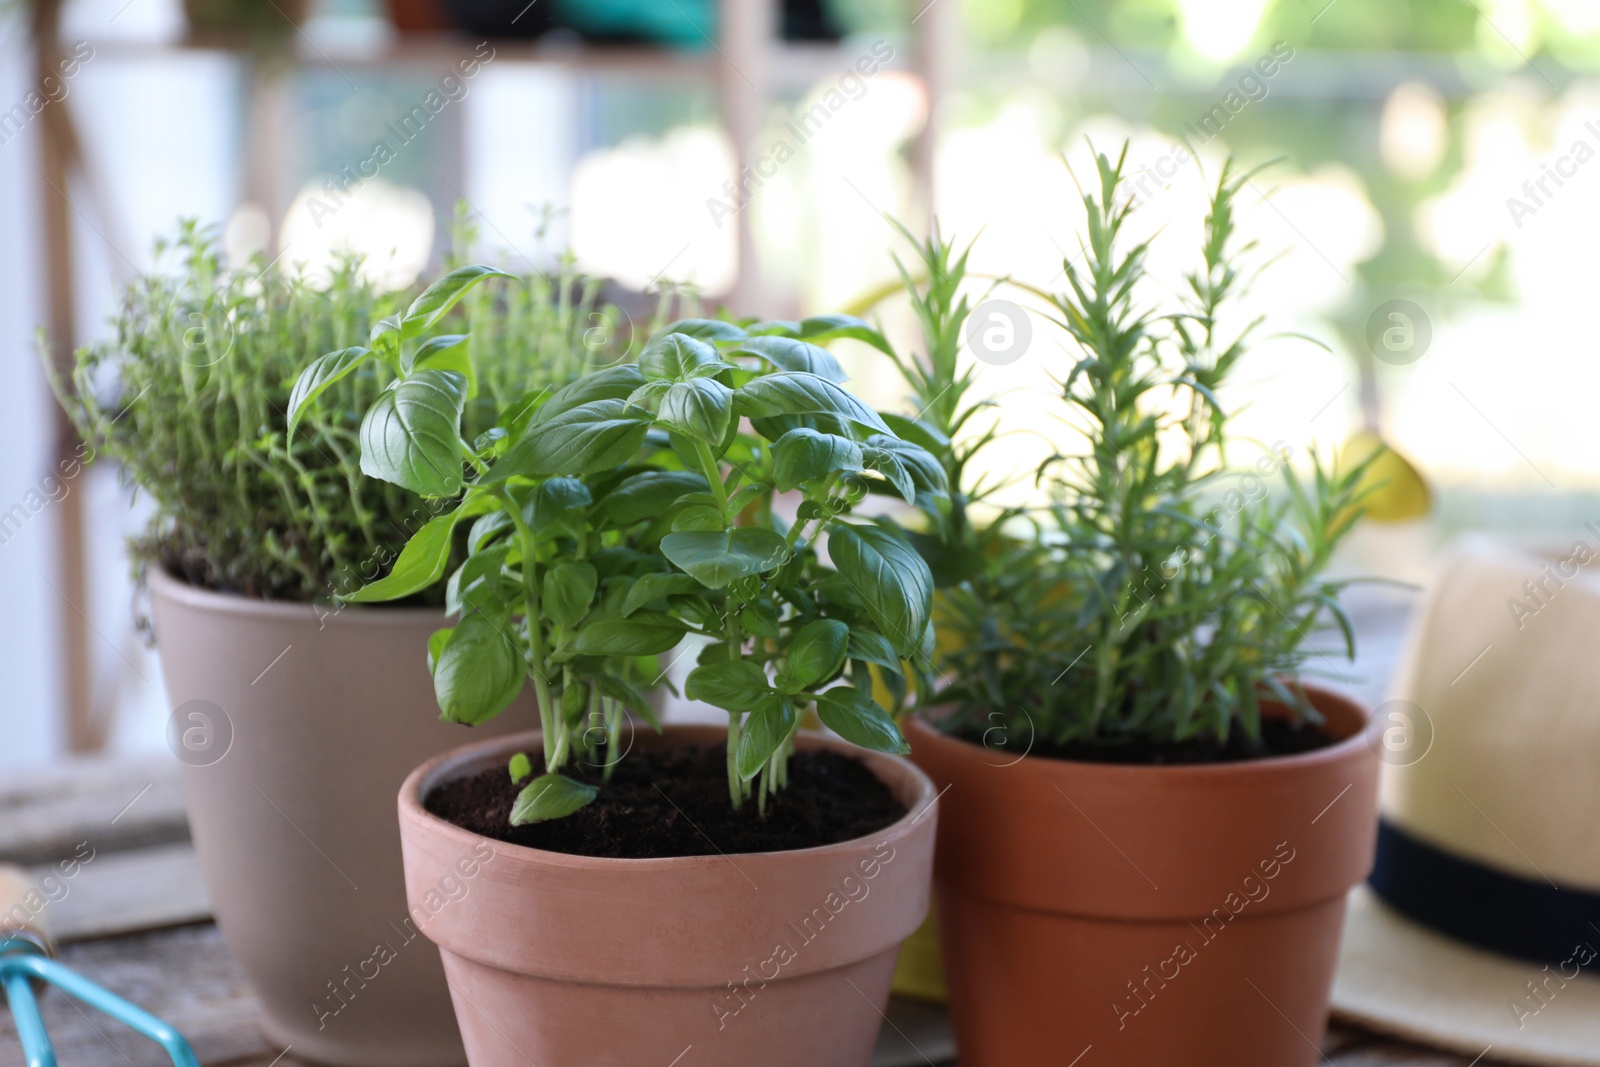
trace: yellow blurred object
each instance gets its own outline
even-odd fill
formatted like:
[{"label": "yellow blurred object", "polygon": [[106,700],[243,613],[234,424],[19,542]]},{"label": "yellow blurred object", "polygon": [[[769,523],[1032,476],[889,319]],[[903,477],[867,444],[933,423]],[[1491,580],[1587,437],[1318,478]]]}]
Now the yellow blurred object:
[{"label": "yellow blurred object", "polygon": [[946,1002],[947,994],[935,912],[931,906],[926,920],[902,945],[893,979],[892,992],[898,995],[938,1003]]},{"label": "yellow blurred object", "polygon": [[1432,491],[1423,476],[1406,458],[1377,434],[1369,430],[1362,430],[1354,434],[1341,448],[1339,462],[1341,468],[1348,469],[1377,454],[1363,478],[1364,487],[1371,487],[1371,492],[1364,498],[1365,518],[1384,523],[1399,523],[1428,515],[1432,505]]}]

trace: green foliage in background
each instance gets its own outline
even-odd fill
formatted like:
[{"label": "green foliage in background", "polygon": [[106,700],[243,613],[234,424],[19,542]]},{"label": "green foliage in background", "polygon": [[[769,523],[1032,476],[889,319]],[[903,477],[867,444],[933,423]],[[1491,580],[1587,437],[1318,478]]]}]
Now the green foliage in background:
[{"label": "green foliage in background", "polygon": [[[150,524],[133,545],[138,561],[155,563],[199,586],[271,599],[326,602],[382,572],[408,538],[433,515],[416,492],[362,476],[362,416],[390,387],[394,371],[374,361],[334,382],[290,439],[286,433],[295,376],[315,355],[365,344],[376,322],[408,305],[412,293],[374,293],[353,260],[336,265],[327,281],[311,282],[280,265],[259,261],[231,270],[209,234],[190,221],[157,247],[158,268],[129,288],[114,319],[115,337],[78,351],[71,382],[55,381],[58,397],[85,441],[121,466],[122,476],[154,506]],[[626,321],[612,308],[597,307],[595,284],[578,276],[568,260],[553,279],[535,271],[479,291],[444,324],[475,331],[435,345],[425,357],[474,369],[477,388],[464,407],[465,428],[474,435],[490,427],[507,383],[539,379],[559,385],[592,364],[623,359],[629,342]],[[431,603],[442,599],[442,590],[418,590]],[[407,344],[405,357],[416,358],[418,345]]]}]

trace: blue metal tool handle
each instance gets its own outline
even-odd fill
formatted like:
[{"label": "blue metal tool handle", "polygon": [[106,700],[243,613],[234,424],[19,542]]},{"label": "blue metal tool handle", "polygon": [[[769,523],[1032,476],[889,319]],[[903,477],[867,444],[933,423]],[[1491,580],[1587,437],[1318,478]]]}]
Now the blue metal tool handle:
[{"label": "blue metal tool handle", "polygon": [[[42,899],[20,870],[0,865],[0,986],[14,1016],[27,1067],[57,1067],[56,1057],[38,1009],[33,983],[46,982],[88,1006],[98,1010],[160,1044],[176,1067],[202,1067],[185,1039],[169,1024],[78,974],[48,956],[49,942],[40,916],[29,914],[28,899]],[[18,914],[29,924],[26,928],[13,925]],[[18,896],[15,901],[4,898]]]}]

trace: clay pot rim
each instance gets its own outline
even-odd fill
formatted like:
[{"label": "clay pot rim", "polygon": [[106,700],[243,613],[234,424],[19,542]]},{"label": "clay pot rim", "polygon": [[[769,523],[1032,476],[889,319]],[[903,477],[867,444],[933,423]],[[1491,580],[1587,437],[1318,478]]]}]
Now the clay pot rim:
[{"label": "clay pot rim", "polygon": [[[398,625],[414,623],[418,618],[427,617],[442,620],[446,617],[443,608],[414,607],[396,607],[358,604],[338,605],[328,601],[305,601],[271,600],[209,589],[189,582],[170,573],[162,564],[152,563],[146,570],[146,580],[153,595],[159,595],[199,611],[223,615],[299,619],[311,613],[330,622],[358,620],[365,625],[392,623]],[[326,613],[315,614],[326,607]]]},{"label": "clay pot rim", "polygon": [[[1253,773],[1267,774],[1290,773],[1302,768],[1338,762],[1348,757],[1353,750],[1366,746],[1366,730],[1372,720],[1372,710],[1354,697],[1319,684],[1302,680],[1301,684],[1313,706],[1324,713],[1336,709],[1343,716],[1354,720],[1356,728],[1335,743],[1312,751],[1251,759],[1200,763],[1146,764],[1111,763],[1040,756],[1030,760],[1026,753],[1015,766],[1070,768],[1074,774],[1114,776],[1179,775],[1204,778]],[[908,717],[911,730],[978,751],[991,751],[966,739],[940,730],[919,713]]]},{"label": "clay pot rim", "polygon": [[[498,854],[543,866],[592,871],[672,871],[698,868],[729,861],[725,854],[644,858],[592,857],[538,849],[480,835],[426,811],[421,798],[451,773],[476,762],[518,751],[538,751],[542,745],[540,731],[532,730],[459,746],[436,755],[413,770],[399,788],[399,816],[469,848],[486,840]],[[799,748],[829,748],[858,758],[898,795],[906,782],[915,792],[904,816],[875,833],[811,848],[732,854],[755,863],[764,857],[790,857],[819,860],[856,852],[866,840],[896,841],[906,836],[923,817],[936,810],[939,796],[930,777],[908,760],[866,750],[815,731],[802,731],[796,736]],[[661,738],[701,734],[725,736],[727,728],[705,723],[663,723]]]}]

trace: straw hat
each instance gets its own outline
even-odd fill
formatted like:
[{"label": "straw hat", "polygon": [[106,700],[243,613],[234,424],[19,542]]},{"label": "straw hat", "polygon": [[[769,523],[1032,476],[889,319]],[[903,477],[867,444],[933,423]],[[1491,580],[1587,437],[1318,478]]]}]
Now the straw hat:
[{"label": "straw hat", "polygon": [[1449,562],[1419,617],[1392,700],[1378,707],[1369,741],[1384,763],[1378,856],[1372,878],[1353,893],[1332,1001],[1336,1014],[1368,1026],[1496,1062],[1600,1066],[1600,524],[1590,524],[1563,554],[1543,558],[1476,543],[1465,547]]}]

